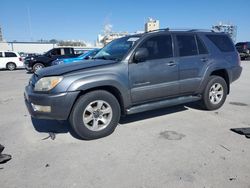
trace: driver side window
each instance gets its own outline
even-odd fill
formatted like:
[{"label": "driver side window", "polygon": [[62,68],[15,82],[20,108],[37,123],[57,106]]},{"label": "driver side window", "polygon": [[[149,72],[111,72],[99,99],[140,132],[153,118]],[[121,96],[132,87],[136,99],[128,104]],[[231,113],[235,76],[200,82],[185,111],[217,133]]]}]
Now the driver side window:
[{"label": "driver side window", "polygon": [[54,56],[62,55],[61,54],[61,50],[59,49],[55,49],[51,51],[51,55]]},{"label": "driver side window", "polygon": [[150,38],[143,42],[140,48],[145,48],[148,50],[148,54],[149,54],[146,60],[159,59],[165,58],[169,58],[173,57],[172,40],[171,35],[159,35]]}]

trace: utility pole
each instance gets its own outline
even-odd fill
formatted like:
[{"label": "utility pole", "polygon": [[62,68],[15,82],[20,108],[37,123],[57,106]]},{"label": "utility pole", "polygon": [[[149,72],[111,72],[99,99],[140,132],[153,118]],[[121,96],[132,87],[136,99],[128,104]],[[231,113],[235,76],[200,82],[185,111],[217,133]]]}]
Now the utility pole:
[{"label": "utility pole", "polygon": [[0,29],[0,42],[3,42],[3,36],[1,26]]}]

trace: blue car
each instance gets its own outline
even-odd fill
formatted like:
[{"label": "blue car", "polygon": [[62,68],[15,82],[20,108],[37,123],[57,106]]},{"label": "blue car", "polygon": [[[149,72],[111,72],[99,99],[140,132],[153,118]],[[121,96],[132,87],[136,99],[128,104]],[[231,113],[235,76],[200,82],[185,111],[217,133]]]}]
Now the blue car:
[{"label": "blue car", "polygon": [[71,58],[58,59],[53,61],[51,65],[53,65],[66,64],[75,62],[84,60],[89,59],[96,55],[99,51],[101,49],[94,49],[92,50],[91,50],[77,57]]}]

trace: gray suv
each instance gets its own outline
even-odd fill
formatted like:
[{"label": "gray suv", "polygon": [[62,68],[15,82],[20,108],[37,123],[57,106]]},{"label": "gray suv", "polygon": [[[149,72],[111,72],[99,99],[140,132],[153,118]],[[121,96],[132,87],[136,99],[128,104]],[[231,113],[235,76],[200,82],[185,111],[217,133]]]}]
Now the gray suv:
[{"label": "gray suv", "polygon": [[223,105],[230,90],[230,84],[234,81],[239,78],[242,70],[239,56],[230,38],[226,34],[209,31],[194,30],[184,31],[177,31],[166,29],[141,34],[128,36],[113,41],[100,50],[92,60],[50,67],[37,71],[31,78],[28,85],[25,89],[25,102],[32,117],[39,118],[62,120],[69,120],[74,131],[83,139],[94,139],[109,135],[114,131],[119,121],[121,115],[125,115],[171,106],[196,101],[200,101],[204,108],[208,110],[214,110],[219,108]]}]

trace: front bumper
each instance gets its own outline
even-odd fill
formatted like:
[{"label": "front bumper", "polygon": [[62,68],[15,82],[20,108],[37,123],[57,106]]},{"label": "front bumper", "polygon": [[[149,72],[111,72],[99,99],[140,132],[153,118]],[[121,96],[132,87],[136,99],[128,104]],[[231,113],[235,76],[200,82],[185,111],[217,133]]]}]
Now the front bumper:
[{"label": "front bumper", "polygon": [[[74,103],[79,93],[78,91],[74,92],[68,92],[56,94],[45,94],[35,93],[32,88],[32,86],[28,85],[30,86],[26,86],[25,90],[24,95],[25,102],[29,112],[32,117],[40,119],[46,119],[63,120],[67,120],[68,118]],[[46,106],[50,106],[51,108],[51,112],[42,112],[34,110],[34,109],[31,104],[35,105]]]}]

